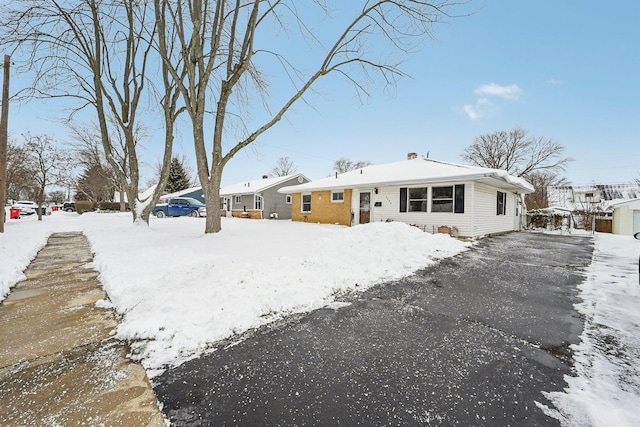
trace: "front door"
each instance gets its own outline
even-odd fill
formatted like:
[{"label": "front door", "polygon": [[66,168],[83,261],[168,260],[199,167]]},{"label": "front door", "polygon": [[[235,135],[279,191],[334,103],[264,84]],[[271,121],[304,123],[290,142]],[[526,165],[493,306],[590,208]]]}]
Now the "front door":
[{"label": "front door", "polygon": [[360,195],[359,221],[359,224],[366,224],[370,222],[371,194],[370,192],[361,192]]},{"label": "front door", "polygon": [[231,217],[232,207],[232,199],[230,198],[225,198],[226,212],[227,212],[226,216],[229,217]]}]

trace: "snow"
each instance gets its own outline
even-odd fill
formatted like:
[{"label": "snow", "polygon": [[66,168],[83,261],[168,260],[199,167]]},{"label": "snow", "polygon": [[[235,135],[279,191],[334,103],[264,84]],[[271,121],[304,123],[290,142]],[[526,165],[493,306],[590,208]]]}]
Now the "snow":
[{"label": "snow", "polygon": [[640,358],[640,285],[638,281],[638,256],[640,252],[640,242],[629,236],[596,233],[594,259],[587,271],[587,280],[579,286],[582,302],[575,307],[586,318],[580,344],[573,346],[576,376],[566,377],[568,385],[564,392],[544,393],[557,408],[549,408],[539,404],[547,414],[559,419],[563,426],[640,426],[640,367],[637,362]]},{"label": "snow", "polygon": [[[152,378],[167,367],[177,365],[210,349],[214,343],[288,315],[323,307],[339,310],[346,305],[336,298],[340,293],[361,290],[380,282],[399,278],[470,247],[446,235],[432,235],[398,222],[349,227],[278,221],[223,218],[223,231],[217,234],[203,235],[204,220],[200,218],[151,219],[150,227],[131,225],[131,214],[83,214],[55,212],[39,223],[34,216],[6,222],[5,233],[0,234],[0,301],[14,284],[23,279],[23,271],[53,231],[84,231],[94,252],[94,264],[110,300],[100,300],[97,306],[115,309],[120,316],[117,337],[132,342],[135,358],[140,359]],[[537,405],[546,413],[560,420],[563,426],[640,426],[640,367],[640,286],[638,282],[638,258],[640,243],[631,237],[596,233],[594,259],[586,271],[587,278],[579,287],[582,302],[575,307],[586,318],[581,344],[574,346],[575,376],[566,376],[567,386],[563,392],[543,393],[554,406]]]},{"label": "snow", "polygon": [[[377,223],[350,228],[346,227],[281,221],[222,218],[222,233],[204,235],[204,218],[151,218],[150,226],[132,226],[130,214],[97,213],[83,214],[56,212],[40,223],[31,217],[9,221],[0,241],[2,253],[2,298],[8,291],[10,286],[22,278],[22,272],[53,231],[82,230],[87,237],[94,253],[93,267],[99,271],[102,284],[120,318],[117,337],[132,342],[133,358],[140,359],[151,376],[161,373],[163,368],[177,365],[204,352],[216,342],[294,313],[305,312],[325,306],[338,309],[342,306],[334,303],[335,296],[343,292],[366,289],[374,284],[403,277],[442,258],[456,254],[470,246],[446,235],[432,235],[401,223]],[[99,307],[108,307],[110,302],[100,301]]]},{"label": "snow", "polygon": [[497,184],[506,185],[521,193],[530,193],[534,191],[533,186],[523,179],[513,176],[502,170],[443,162],[425,158],[417,158],[409,160],[368,166],[355,170],[306,183],[300,185],[284,187],[278,190],[281,193],[286,193],[306,191],[380,186],[422,184],[429,182],[447,182],[477,180],[491,180]]}]

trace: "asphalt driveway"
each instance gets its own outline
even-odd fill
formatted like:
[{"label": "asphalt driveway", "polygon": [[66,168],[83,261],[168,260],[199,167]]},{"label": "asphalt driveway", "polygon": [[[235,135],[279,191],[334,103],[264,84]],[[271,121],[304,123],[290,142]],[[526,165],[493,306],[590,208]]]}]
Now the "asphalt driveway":
[{"label": "asphalt driveway", "polygon": [[558,425],[557,421],[544,415],[535,402],[548,404],[541,392],[563,390],[563,376],[571,373],[570,344],[578,342],[583,323],[572,306],[577,300],[577,285],[583,280],[582,269],[591,263],[592,242],[589,238],[525,233],[514,233],[482,240],[473,249],[397,282],[383,284],[363,293],[340,299],[352,304],[338,309],[326,308],[248,333],[240,343],[221,345],[215,352],[191,361],[156,378],[155,392],[174,426],[238,425],[248,426],[459,425],[516,425],[521,426]]}]

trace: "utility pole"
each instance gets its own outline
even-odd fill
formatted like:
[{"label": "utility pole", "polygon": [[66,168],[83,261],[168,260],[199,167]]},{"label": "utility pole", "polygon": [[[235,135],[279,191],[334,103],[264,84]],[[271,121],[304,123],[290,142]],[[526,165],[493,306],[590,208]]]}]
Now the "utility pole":
[{"label": "utility pole", "polygon": [[6,219],[6,210],[5,208],[7,192],[7,155],[8,135],[9,89],[10,56],[5,54],[4,59],[4,74],[2,96],[2,106],[0,116],[0,204],[2,207],[2,217],[0,220],[0,232],[4,233],[4,226]]}]

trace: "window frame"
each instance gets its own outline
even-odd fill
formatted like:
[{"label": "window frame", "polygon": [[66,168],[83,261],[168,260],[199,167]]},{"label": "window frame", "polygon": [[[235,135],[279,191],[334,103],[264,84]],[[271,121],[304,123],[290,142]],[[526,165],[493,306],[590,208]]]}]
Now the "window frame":
[{"label": "window frame", "polygon": [[254,209],[257,210],[263,210],[264,200],[264,199],[261,195],[257,194],[254,194]]},{"label": "window frame", "polygon": [[[310,193],[301,193],[301,199],[300,197],[301,203],[301,212],[304,213],[310,213],[312,208],[312,194]],[[309,204],[309,206],[308,210],[305,210],[305,204]],[[308,202],[306,203],[305,202],[305,197],[308,197]]]},{"label": "window frame", "polygon": [[[407,197],[406,195],[407,203],[406,212],[428,212],[429,204],[429,187],[408,187],[407,190]],[[420,190],[424,191],[424,198],[412,198],[411,195],[412,190]],[[412,208],[412,202],[421,202],[424,209],[417,210]]]},{"label": "window frame", "polygon": [[[446,186],[431,186],[431,213],[455,213],[455,185],[448,185]],[[435,197],[434,195],[436,189],[450,189],[450,195],[447,197]],[[434,206],[445,206],[445,203],[433,203],[437,201],[440,202],[444,201],[446,202],[450,202],[450,210],[434,210]]]},{"label": "window frame", "polygon": [[290,194],[286,194],[285,197],[285,203],[288,204],[292,204],[292,195]]},{"label": "window frame", "polygon": [[234,204],[242,204],[242,195],[234,195]]},{"label": "window frame", "polygon": [[502,215],[506,215],[507,199],[507,192],[497,191],[496,210],[496,215],[498,216]]},{"label": "window frame", "polygon": [[[344,203],[344,190],[339,191],[335,190],[337,191],[331,191],[331,202],[334,203]],[[335,199],[335,195],[336,197],[337,195],[341,195],[341,198],[339,199]]]}]

